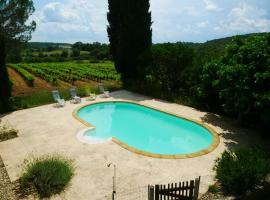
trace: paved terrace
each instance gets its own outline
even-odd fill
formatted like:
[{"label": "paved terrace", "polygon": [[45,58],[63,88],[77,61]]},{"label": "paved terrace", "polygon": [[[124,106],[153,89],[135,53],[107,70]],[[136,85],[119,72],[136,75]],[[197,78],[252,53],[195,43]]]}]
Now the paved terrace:
[{"label": "paved terrace", "polygon": [[253,133],[248,134],[247,130],[235,128],[230,120],[211,114],[199,111],[189,107],[150,98],[126,91],[118,91],[112,93],[110,99],[103,99],[97,98],[96,101],[123,100],[133,100],[166,111],[174,113],[196,120],[202,120],[214,129],[220,136],[220,144],[214,151],[206,155],[194,158],[184,159],[162,159],[152,158],[136,154],[129,151],[110,141],[102,144],[85,144],[80,142],[76,137],[77,133],[87,127],[72,117],[72,112],[77,108],[81,106],[90,103],[84,99],[82,103],[75,105],[68,102],[64,108],[56,108],[52,105],[48,105],[14,112],[2,117],[3,122],[7,122],[19,130],[19,137],[11,140],[0,143],[0,153],[12,182],[19,178],[21,171],[21,166],[25,158],[51,153],[60,153],[68,156],[74,160],[76,165],[76,173],[72,180],[70,185],[66,191],[60,195],[54,197],[51,199],[89,199],[96,200],[107,199],[111,198],[113,169],[106,167],[108,163],[113,162],[117,167],[117,193],[127,197],[122,199],[132,199],[133,194],[135,199],[144,199],[137,196],[146,194],[145,186],[149,184],[165,184],[173,182],[186,181],[201,176],[200,194],[206,192],[209,184],[214,183],[214,173],[212,169],[216,158],[227,148],[240,144],[254,143],[257,139]]}]

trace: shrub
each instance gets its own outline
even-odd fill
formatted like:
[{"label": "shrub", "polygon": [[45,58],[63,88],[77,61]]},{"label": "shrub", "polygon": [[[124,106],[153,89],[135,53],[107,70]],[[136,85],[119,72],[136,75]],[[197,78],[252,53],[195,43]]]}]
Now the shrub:
[{"label": "shrub", "polygon": [[57,155],[48,155],[38,158],[36,158],[26,161],[24,171],[20,179],[21,186],[24,188],[28,188],[34,186],[38,193],[41,198],[46,198],[58,193],[64,190],[67,185],[72,177],[74,173],[74,166],[72,161],[61,156]]},{"label": "shrub", "polygon": [[[18,137],[18,130],[17,130],[13,128],[11,128],[6,125],[0,125],[0,142],[3,141],[5,141],[13,138]],[[1,119],[0,122],[1,124]]]},{"label": "shrub", "polygon": [[226,151],[222,154],[221,158],[217,159],[215,167],[216,173],[216,178],[220,184],[223,191],[229,194],[238,195],[243,195],[246,191],[254,189],[257,186],[263,181],[269,172],[270,168],[269,155],[264,151],[260,148],[254,147],[252,148],[244,148],[234,151]]},{"label": "shrub", "polygon": [[214,185],[210,185],[208,188],[208,192],[213,193],[211,194],[215,194],[219,192],[219,188],[217,184],[212,184]]}]

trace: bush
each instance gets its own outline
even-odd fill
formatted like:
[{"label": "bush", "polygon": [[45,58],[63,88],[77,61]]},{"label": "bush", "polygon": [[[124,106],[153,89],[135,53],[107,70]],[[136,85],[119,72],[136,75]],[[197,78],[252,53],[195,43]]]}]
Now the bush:
[{"label": "bush", "polygon": [[222,154],[221,158],[217,159],[215,167],[216,173],[216,178],[220,184],[222,190],[226,193],[236,195],[243,195],[246,191],[254,189],[257,186],[265,179],[270,170],[270,165],[269,156],[266,152],[259,148],[255,147],[251,148],[244,148],[234,151],[236,152],[230,151],[226,151]]},{"label": "bush", "polygon": [[24,188],[30,188],[33,186],[35,187],[38,193],[41,198],[46,198],[58,193],[64,190],[67,185],[72,177],[74,173],[74,166],[72,161],[61,156],[57,155],[51,155],[29,160],[27,160],[25,166],[24,171],[20,179],[21,186]]}]

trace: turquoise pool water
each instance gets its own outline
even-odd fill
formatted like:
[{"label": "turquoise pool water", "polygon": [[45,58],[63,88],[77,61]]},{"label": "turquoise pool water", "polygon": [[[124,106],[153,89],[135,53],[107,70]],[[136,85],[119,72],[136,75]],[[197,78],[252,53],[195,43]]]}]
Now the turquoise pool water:
[{"label": "turquoise pool water", "polygon": [[214,139],[211,133],[205,128],[194,122],[181,118],[156,110],[136,104],[124,102],[106,102],[104,103],[99,103],[90,105],[82,108],[77,112],[77,116],[80,118],[96,127],[96,128],[85,133],[85,137],[101,139],[106,140],[113,137],[126,144],[136,149],[155,154],[171,155],[178,154],[187,154],[194,153],[207,148],[210,146]]}]

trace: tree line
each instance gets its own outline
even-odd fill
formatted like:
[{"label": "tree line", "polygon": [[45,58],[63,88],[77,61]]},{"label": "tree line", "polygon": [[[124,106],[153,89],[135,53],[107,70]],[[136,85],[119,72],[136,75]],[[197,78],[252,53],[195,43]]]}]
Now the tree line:
[{"label": "tree line", "polygon": [[7,53],[7,59],[6,59],[8,63],[18,63],[22,62],[27,63],[52,62],[64,62],[74,60],[89,60],[92,62],[97,62],[109,60],[113,60],[110,53],[108,44],[104,44],[97,42],[91,43],[87,43],[77,42],[73,44],[61,43],[34,42],[30,42],[27,44],[18,46]]}]

